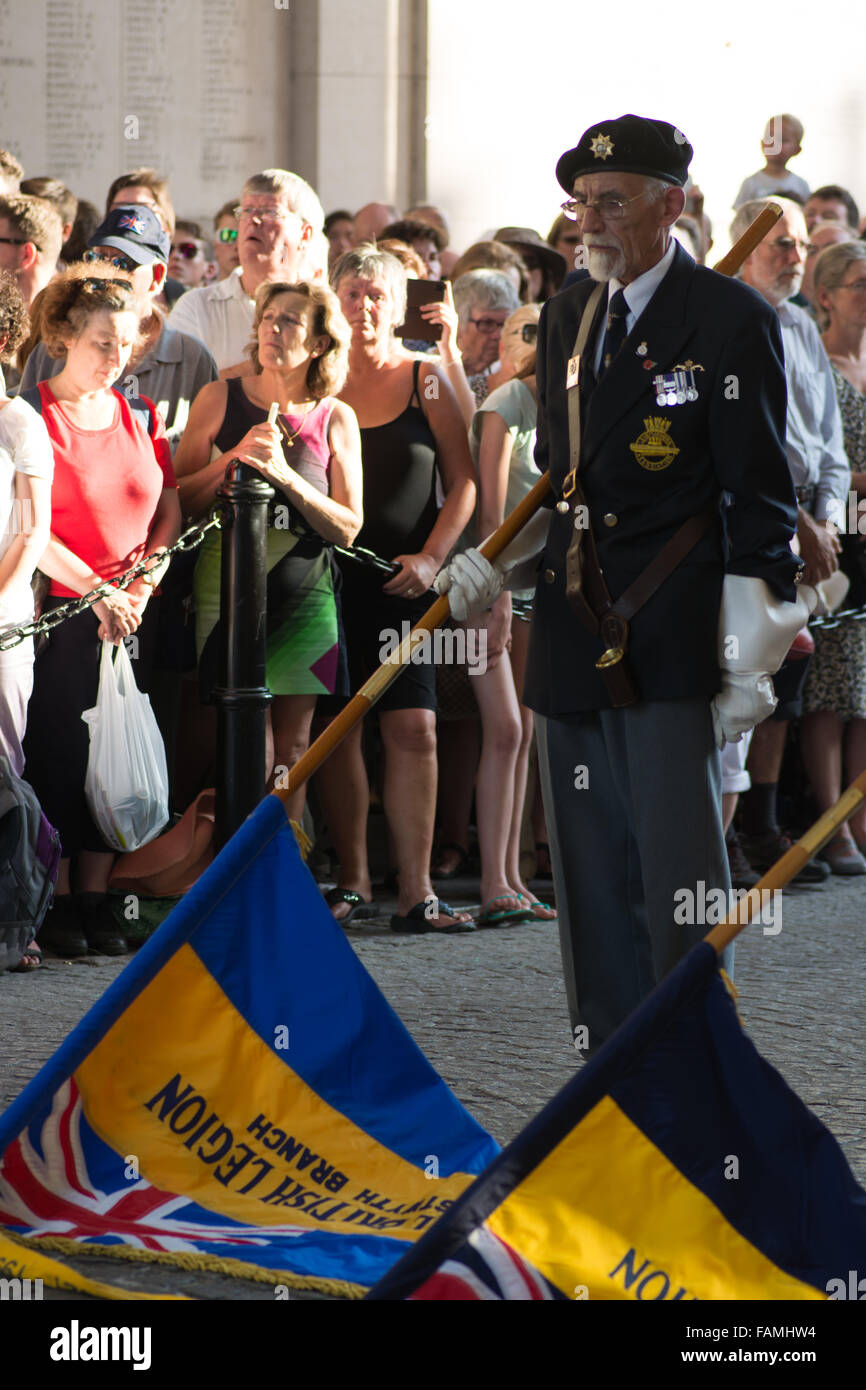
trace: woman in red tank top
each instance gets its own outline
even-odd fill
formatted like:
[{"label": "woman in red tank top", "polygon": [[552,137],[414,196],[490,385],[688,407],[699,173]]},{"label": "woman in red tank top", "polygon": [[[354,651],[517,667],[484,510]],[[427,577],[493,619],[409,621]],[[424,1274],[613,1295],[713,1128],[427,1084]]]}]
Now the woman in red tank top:
[{"label": "woman in red tank top", "polygon": [[[38,403],[54,450],[51,539],[38,565],[52,582],[46,610],[88,593],[178,537],[181,519],[171,456],[162,421],[153,403],[139,398],[135,414],[128,399],[112,387],[128,361],[139,332],[138,304],[130,281],[112,266],[80,265],[53,280],[43,293],[42,334],[50,355],[66,359],[61,373],[40,385]],[[152,572],[55,627],[36,661],[25,748],[25,775],[35,788],[48,819],[59,829],[63,850],[54,905],[40,933],[40,942],[66,957],[94,951],[122,955],[127,948],[107,901],[108,878],[115,856],[102,839],[88,812],[84,791],[90,736],[80,714],[96,703],[102,638],[117,644],[135,632],[139,639],[134,668],[140,686],[146,676],[149,621],[139,633],[158,572]]]}]

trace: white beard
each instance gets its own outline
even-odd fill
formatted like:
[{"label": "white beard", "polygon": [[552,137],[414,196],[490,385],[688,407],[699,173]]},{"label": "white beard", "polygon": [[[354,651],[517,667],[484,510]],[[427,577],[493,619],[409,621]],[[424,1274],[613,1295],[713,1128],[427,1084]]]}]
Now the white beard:
[{"label": "white beard", "polygon": [[585,250],[587,266],[591,278],[596,281],[605,282],[614,279],[621,281],[626,269],[625,255],[620,251],[603,250],[586,245]]}]

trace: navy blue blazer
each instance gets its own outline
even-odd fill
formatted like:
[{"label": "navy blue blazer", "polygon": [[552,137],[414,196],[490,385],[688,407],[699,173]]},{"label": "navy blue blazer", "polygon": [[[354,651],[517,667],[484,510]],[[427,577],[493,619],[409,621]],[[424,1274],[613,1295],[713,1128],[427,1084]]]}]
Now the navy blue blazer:
[{"label": "navy blue blazer", "polygon": [[[669,270],[606,373],[584,403],[579,476],[608,589],[616,600],[688,518],[710,505],[717,509],[718,521],[630,623],[630,664],[642,701],[714,695],[721,685],[717,653],[719,607],[724,573],[763,577],[780,597],[793,601],[798,561],[789,548],[796,524],[796,504],[785,452],[786,387],[780,326],[775,312],[752,288],[699,265],[679,245]],[[564,717],[611,706],[595,663],[605,644],[582,625],[565,597],[565,562],[574,520],[553,510],[546,548],[540,563],[524,700],[532,709],[551,717]],[[537,374],[538,394],[537,467],[550,472],[556,501],[570,468],[566,374],[583,308],[596,283],[586,278],[548,300],[539,323]],[[654,376],[691,363],[699,399],[674,406],[657,405]],[[602,299],[585,356],[592,362],[592,346],[602,329],[607,298]]]}]

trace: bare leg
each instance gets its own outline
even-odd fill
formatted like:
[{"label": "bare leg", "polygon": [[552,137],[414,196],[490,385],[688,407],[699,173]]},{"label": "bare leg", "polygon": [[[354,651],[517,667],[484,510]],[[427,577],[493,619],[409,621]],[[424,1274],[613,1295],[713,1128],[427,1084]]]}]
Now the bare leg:
[{"label": "bare leg", "polygon": [[[532,904],[538,904],[536,914],[537,920],[554,920],[557,912],[544,906],[523,880],[520,871],[520,843],[526,793],[530,750],[534,732],[534,719],[532,711],[518,702],[521,733],[515,766],[513,812],[506,853],[506,874],[509,887]],[[523,687],[528,651],[530,623],[514,618],[512,625],[511,665],[516,695]]]},{"label": "bare leg", "polygon": [[[313,694],[275,696],[269,710],[269,723],[272,732],[273,754],[268,786],[269,791],[275,786],[285,786],[287,773],[308,749],[310,740],[310,729],[317,697]],[[300,823],[306,799],[306,784],[294,791],[286,804],[287,815]]]},{"label": "bare leg", "polygon": [[492,904],[495,912],[519,910],[521,904],[508,879],[506,868],[506,857],[514,816],[516,766],[522,735],[520,714],[510,663],[504,656],[495,666],[472,678],[482,720],[482,750],[476,786],[477,823],[481,856],[481,896],[483,904]]},{"label": "bare leg", "polygon": [[[340,862],[338,886],[359,892],[366,901],[372,897],[367,848],[367,821],[369,806],[369,786],[362,750],[363,722],[359,722],[318,770],[316,786],[322,810]],[[337,904],[332,910],[336,919],[341,920],[351,910],[347,904]]]},{"label": "bare leg", "polygon": [[[380,723],[385,750],[384,806],[393,837],[398,875],[398,912],[403,916],[419,903],[435,898],[429,872],[435,811],[437,774],[435,717],[432,711],[420,709],[382,711]],[[442,923],[450,923],[453,919],[440,915]],[[458,919],[467,915],[457,914]]]},{"label": "bare leg", "polygon": [[801,724],[801,743],[803,763],[821,813],[832,807],[841,795],[843,723],[835,712],[828,710],[821,710],[803,717]]},{"label": "bare leg", "polygon": [[733,820],[739,796],[739,793],[722,793],[722,807],[723,831],[726,833]]}]

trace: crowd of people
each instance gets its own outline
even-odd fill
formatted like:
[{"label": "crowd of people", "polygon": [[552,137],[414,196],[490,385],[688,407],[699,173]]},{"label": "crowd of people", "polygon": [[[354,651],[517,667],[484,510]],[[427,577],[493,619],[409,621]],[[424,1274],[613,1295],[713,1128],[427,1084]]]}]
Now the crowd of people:
[{"label": "crowd of people", "polygon": [[[167,182],[154,169],[133,169],[112,181],[102,213],[52,177],[27,178],[15,157],[0,150],[0,458],[2,466],[1,626],[19,625],[120,575],[144,555],[168,549],[186,524],[207,515],[229,459],[253,465],[276,489],[268,535],[267,682],[272,694],[264,785],[273,786],[381,662],[385,634],[416,622],[433,600],[433,581],[452,556],[488,536],[536,481],[537,345],[542,307],[593,271],[584,205],[569,198],[544,236],[531,227],[501,226],[458,253],[441,207],[376,204],[327,214],[307,181],[281,168],[255,173],[213,216],[213,229],[176,217]],[[394,931],[449,933],[556,918],[529,885],[551,879],[547,829],[536,776],[532,712],[523,699],[534,613],[535,576],[462,622],[452,619],[452,652],[481,651],[484,661],[412,662],[379,702],[372,730],[359,724],[313,779],[307,817],[335,864],[330,910],[342,923],[377,915],[367,827],[371,801],[380,799],[388,826],[386,876],[397,890]],[[54,906],[21,966],[37,968],[41,946],[65,957],[128,949],[107,897],[113,856],[90,816],[84,793],[89,734],[80,714],[96,702],[101,643],[133,639],[137,683],[151,695],[169,755],[172,812],[178,816],[214,778],[219,631],[220,536],[212,531],[197,554],[180,556],[41,636],[0,654],[0,751],[33,786],[64,847]],[[739,273],[777,316],[788,388],[786,454],[796,498],[798,554],[828,613],[866,603],[866,412],[866,249],[853,196],[837,184],[811,190],[786,167],[801,149],[802,125],[789,114],[771,120],[762,141],[766,165],[740,188],[730,235],[735,240],[773,197],[784,214]],[[853,616],[801,633],[776,676],[777,707],[752,735],[722,751],[722,809],[732,881],[747,888],[790,844],[787,833],[812,807],[823,812],[866,765],[866,623]],[[861,811],[798,877],[803,882],[866,874],[866,812]],[[672,237],[694,262],[705,264],[713,241],[699,186],[689,182]],[[436,886],[475,867],[482,905],[476,920],[435,895]],[[374,568],[333,548],[372,550],[391,569]],[[535,553],[542,553],[549,511],[534,520]],[[305,788],[288,808],[298,820],[305,813]],[[603,200],[585,206],[617,218]],[[431,291],[406,301],[414,282]]]}]

